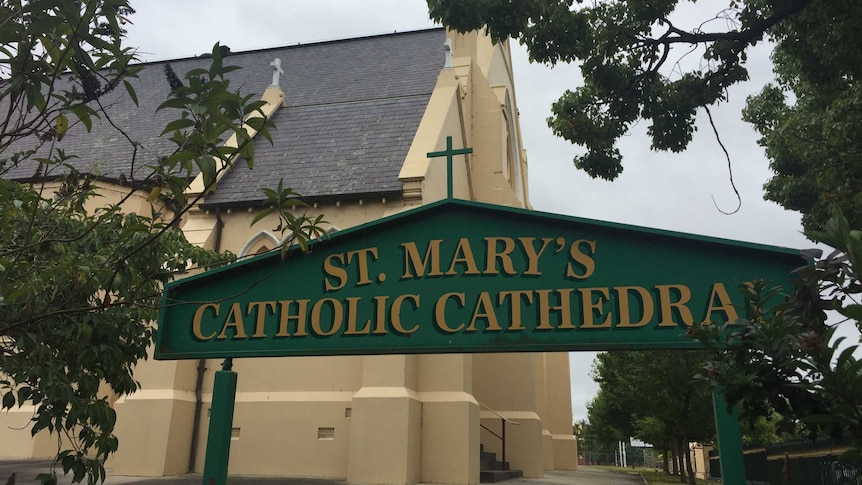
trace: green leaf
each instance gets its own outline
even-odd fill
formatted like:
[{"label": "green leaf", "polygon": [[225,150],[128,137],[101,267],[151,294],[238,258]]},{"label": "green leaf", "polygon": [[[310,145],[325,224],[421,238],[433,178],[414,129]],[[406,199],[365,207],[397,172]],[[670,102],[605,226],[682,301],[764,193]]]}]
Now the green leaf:
[{"label": "green leaf", "polygon": [[197,159],[197,165],[203,178],[204,185],[207,189],[207,192],[214,190],[214,185],[216,178],[216,161],[211,157],[207,156]]},{"label": "green leaf", "polygon": [[221,48],[220,43],[216,42],[213,47],[211,52],[212,58],[211,66],[209,71],[209,75],[210,79],[214,79],[222,74],[222,63]]},{"label": "green leaf", "polygon": [[267,207],[257,212],[257,213],[249,225],[252,226],[258,222],[271,214],[276,210],[275,207]]},{"label": "green leaf", "polygon": [[69,111],[76,116],[79,121],[84,124],[84,125],[88,133],[92,130],[92,117],[98,117],[98,115],[93,109],[88,106],[84,104],[80,104],[69,108]]},{"label": "green leaf", "polygon": [[254,145],[253,141],[249,141],[244,144],[240,150],[240,154],[246,162],[246,165],[250,170],[253,169],[254,161]]},{"label": "green leaf", "polygon": [[126,90],[136,107],[139,106],[138,98],[136,92],[136,91],[132,85],[128,81],[124,80],[123,82]]},{"label": "green leaf", "polygon": [[159,111],[163,109],[170,108],[183,109],[187,107],[191,102],[190,100],[184,97],[172,97],[162,103],[157,107],[156,111]]},{"label": "green leaf", "polygon": [[195,121],[189,118],[182,118],[169,122],[161,133],[162,135],[187,128],[195,126]]},{"label": "green leaf", "polygon": [[55,120],[55,132],[59,141],[64,136],[68,128],[68,119],[65,115],[59,114]]},{"label": "green leaf", "polygon": [[14,406],[15,402],[15,396],[11,390],[5,393],[2,400],[2,407],[5,409],[10,409]]},{"label": "green leaf", "polygon": [[838,309],[839,313],[858,322],[862,322],[862,304],[852,304]]}]

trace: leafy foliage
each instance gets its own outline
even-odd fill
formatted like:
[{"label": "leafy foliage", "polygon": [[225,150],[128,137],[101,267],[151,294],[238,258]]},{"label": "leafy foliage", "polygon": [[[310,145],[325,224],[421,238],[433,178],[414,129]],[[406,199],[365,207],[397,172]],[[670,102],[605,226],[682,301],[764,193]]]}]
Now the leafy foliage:
[{"label": "leafy foliage", "polygon": [[[594,362],[593,377],[600,387],[597,397],[587,406],[591,428],[599,440],[606,444],[635,437],[651,443],[659,449],[676,451],[679,457],[680,443],[684,443],[685,450],[689,441],[710,441],[714,434],[714,421],[712,417],[712,390],[706,382],[694,380],[693,375],[705,358],[704,352],[695,351],[618,351],[599,354]],[[690,474],[690,481],[695,478]]]},{"label": "leafy foliage", "polygon": [[778,85],[768,85],[756,96],[750,98],[742,118],[752,124],[763,137],[758,141],[765,149],[775,175],[765,186],[766,198],[803,214],[803,223],[806,229],[819,229],[830,217],[834,207],[840,207],[852,227],[862,227],[862,166],[859,161],[862,150],[862,103],[862,58],[857,47],[862,41],[862,32],[857,28],[862,19],[862,10],[855,1],[834,1],[830,2],[814,2],[806,9],[772,28],[770,37],[776,44],[772,57]]},{"label": "leafy foliage", "polygon": [[65,187],[49,200],[27,185],[0,180],[0,200],[7,202],[0,213],[0,224],[4,228],[0,250],[0,301],[0,356],[2,407],[8,409],[30,403],[36,407],[31,428],[33,434],[45,430],[62,436],[72,447],[58,456],[65,471],[71,470],[77,482],[88,472],[98,478],[103,473],[97,460],[87,460],[86,452],[91,449],[100,460],[116,450],[119,442],[112,434],[116,417],[111,405],[115,396],[133,393],[138,387],[131,374],[136,361],[145,358],[152,339],[163,284],[188,266],[216,264],[230,259],[188,244],[178,228],[154,218],[122,213],[116,205],[88,213],[79,202],[95,195],[93,187],[71,186],[75,175],[68,176]]},{"label": "leafy foliage", "polygon": [[[208,68],[168,77],[173,91],[159,109],[177,113],[162,131],[176,147],[142,169],[133,162],[144,147],[113,122],[104,96],[119,89],[137,105],[138,99],[131,80],[139,71],[133,49],[123,46],[123,26],[133,12],[127,0],[18,0],[0,4],[0,228],[0,403],[5,410],[32,404],[35,410],[30,426],[32,434],[45,431],[58,435],[57,463],[78,482],[85,478],[92,484],[105,479],[104,460],[116,450],[114,399],[138,389],[133,374],[135,363],[147,356],[160,303],[162,285],[180,273],[232,261],[233,255],[216,253],[188,244],[179,228],[183,215],[203,196],[187,189],[197,173],[203,177],[203,195],[213,190],[220,174],[241,158],[251,168],[255,159],[252,140],[256,133],[268,140],[271,123],[260,109],[263,103],[233,90],[224,75],[237,68],[223,64],[221,46],[214,46]],[[75,170],[74,154],[63,151],[57,143],[72,130],[91,132],[97,120],[103,129],[114,130],[119,144],[126,143],[132,169],[108,181],[98,178],[98,171]],[[306,239],[317,226],[301,215],[289,221],[285,228]],[[20,166],[37,167],[34,178],[24,183],[5,176]],[[55,472],[39,476],[43,483],[57,483]],[[272,202],[279,211],[286,203],[278,199]],[[103,192],[105,182],[112,183],[112,192]]]},{"label": "leafy foliage", "polygon": [[[833,247],[834,251],[798,269],[799,286],[787,299],[765,281],[740,286],[747,301],[746,318],[719,326],[701,326],[693,334],[706,345],[715,349],[725,349],[706,364],[703,376],[714,384],[724,386],[728,404],[740,404],[741,414],[751,420],[777,412],[785,429],[791,429],[801,423],[810,434],[826,433],[836,440],[850,443],[857,463],[862,454],[862,363],[859,359],[861,344],[845,342],[843,338],[835,338],[836,326],[827,323],[827,311],[835,310],[862,330],[862,306],[859,302],[862,286],[857,268],[862,262],[862,231],[850,230],[846,219],[839,212],[825,224],[824,230],[805,233],[811,238]],[[820,253],[812,250],[811,257]]]},{"label": "leafy foliage", "polygon": [[718,5],[702,1],[698,10],[715,14],[689,26],[683,24],[687,15],[678,13],[686,3],[679,0],[643,1],[600,0],[595,2],[544,0],[535,2],[427,0],[432,18],[460,32],[484,28],[494,40],[517,39],[527,47],[531,60],[552,65],[558,62],[579,62],[584,84],[567,91],[553,104],[548,124],[556,135],[586,148],[586,154],[576,156],[573,163],[591,176],[613,180],[624,170],[616,142],[634,124],[645,120],[652,149],[679,152],[685,149],[693,136],[698,111],[726,100],[728,88],[748,79],[746,59],[748,49],[765,40],[772,42],[776,81],[748,100],[743,116],[762,136],[758,143],[765,148],[774,176],[765,186],[765,198],[802,213],[805,229],[818,229],[829,218],[834,207],[840,207],[853,227],[862,227],[862,166],[858,163],[862,149],[862,64],[858,47],[862,42],[862,10],[854,0],[815,1],[809,0],[729,0]]},{"label": "leafy foliage", "polygon": [[[673,14],[681,0],[576,2],[569,0],[546,0],[533,2],[428,0],[431,18],[460,32],[484,28],[495,41],[516,38],[527,47],[531,60],[553,65],[558,62],[580,62],[584,85],[565,92],[554,105],[548,123],[556,135],[586,148],[588,152],[575,158],[575,165],[593,177],[614,180],[623,170],[621,156],[614,144],[634,122],[648,120],[653,149],[679,152],[686,148],[692,137],[696,110],[725,100],[727,88],[749,78],[745,67],[746,50],[764,38],[771,28],[807,8],[812,0],[767,0],[731,1],[713,17],[690,29],[674,24]],[[686,72],[679,62],[670,66],[681,54],[671,52],[675,45],[683,49],[700,48],[701,63]]]},{"label": "leafy foliage", "polygon": [[263,189],[266,199],[263,204],[264,208],[260,210],[251,223],[253,225],[274,213],[278,216],[279,225],[272,230],[281,234],[288,233],[290,237],[284,240],[280,250],[282,259],[286,257],[288,249],[295,243],[303,252],[309,252],[310,243],[313,238],[327,237],[327,233],[321,226],[328,221],[323,220],[323,215],[318,215],[314,217],[308,216],[306,211],[299,215],[293,213],[294,209],[307,207],[307,205],[296,192],[289,188],[284,187],[282,178],[275,189],[267,188]]}]

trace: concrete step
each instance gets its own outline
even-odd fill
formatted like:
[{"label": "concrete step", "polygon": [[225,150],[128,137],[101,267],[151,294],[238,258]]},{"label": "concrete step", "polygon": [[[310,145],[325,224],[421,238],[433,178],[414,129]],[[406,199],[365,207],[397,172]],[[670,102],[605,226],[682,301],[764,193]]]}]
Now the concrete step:
[{"label": "concrete step", "polygon": [[495,483],[520,478],[523,476],[523,472],[519,470],[480,470],[480,482],[485,483]]},{"label": "concrete step", "polygon": [[522,471],[518,470],[510,470],[509,463],[498,461],[496,453],[484,451],[484,447],[480,447],[480,482],[485,483],[494,483],[523,477]]}]

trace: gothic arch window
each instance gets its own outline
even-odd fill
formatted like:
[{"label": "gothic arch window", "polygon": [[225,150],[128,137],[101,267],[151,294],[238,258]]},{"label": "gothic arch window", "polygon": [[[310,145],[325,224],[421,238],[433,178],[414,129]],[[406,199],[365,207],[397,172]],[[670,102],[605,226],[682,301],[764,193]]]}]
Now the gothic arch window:
[{"label": "gothic arch window", "polygon": [[241,257],[259,254],[265,252],[274,247],[277,247],[280,241],[271,231],[262,230],[250,238],[241,249],[238,256]]},{"label": "gothic arch window", "polygon": [[[270,231],[262,230],[250,238],[242,247],[238,256],[240,257],[258,255],[279,247],[293,235],[290,233],[286,234],[284,238],[280,239]],[[325,230],[328,235],[333,234],[341,230],[333,225]]]}]

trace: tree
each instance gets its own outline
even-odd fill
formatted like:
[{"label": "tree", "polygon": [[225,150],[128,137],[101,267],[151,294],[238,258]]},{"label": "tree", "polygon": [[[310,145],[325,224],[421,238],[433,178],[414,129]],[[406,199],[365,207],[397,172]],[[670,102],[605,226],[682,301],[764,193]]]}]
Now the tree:
[{"label": "tree", "polygon": [[798,269],[799,283],[794,293],[786,299],[782,289],[764,281],[743,284],[740,288],[747,300],[744,319],[720,325],[697,326],[692,334],[707,346],[720,351],[705,364],[703,378],[723,387],[729,405],[739,405],[742,418],[751,420],[776,413],[781,421],[779,430],[794,430],[800,423],[811,436],[824,432],[836,440],[851,444],[852,449],[847,458],[862,464],[862,363],[859,359],[861,345],[835,338],[837,325],[827,323],[827,311],[835,311],[862,331],[862,304],[858,301],[862,290],[862,276],[857,269],[862,262],[862,231],[850,229],[846,219],[838,213],[825,224],[824,231],[810,231],[806,233],[811,239],[831,246],[835,250],[823,257],[819,251],[810,251],[811,263]]},{"label": "tree", "polygon": [[742,118],[752,124],[762,136],[758,143],[765,148],[774,176],[765,186],[765,198],[802,213],[805,229],[819,230],[831,216],[833,208],[839,206],[852,227],[862,227],[862,194],[858,189],[862,183],[862,166],[859,162],[862,151],[862,84],[862,58],[855,47],[862,43],[862,33],[858,28],[862,13],[857,3],[848,1],[813,2],[808,8],[778,24],[771,30],[771,37],[777,42],[772,57],[778,85],[768,85],[756,96],[750,98]]},{"label": "tree", "polygon": [[[30,403],[36,408],[31,423],[32,434],[44,431],[58,435],[58,463],[76,482],[105,480],[103,461],[118,448],[112,398],[136,391],[133,369],[151,345],[163,284],[181,273],[230,261],[233,257],[189,245],[179,228],[180,217],[198,200],[186,197],[186,189],[195,175],[202,173],[206,190],[213,190],[218,173],[240,157],[253,166],[253,133],[267,137],[271,122],[259,111],[263,103],[233,90],[225,75],[235,68],[224,65],[219,44],[211,52],[211,68],[188,72],[182,80],[171,71],[167,76],[172,92],[159,109],[175,111],[176,117],[164,129],[175,149],[144,159],[142,153],[160,151],[132,138],[113,121],[107,95],[137,98],[132,81],[139,70],[133,50],[123,44],[123,26],[133,12],[127,0],[68,1],[64,0],[17,0],[0,5],[0,228],[0,392],[3,409]],[[115,132],[129,150],[125,165],[129,170],[105,176],[92,163],[89,170],[77,170],[73,153],[62,149],[63,137],[86,137],[96,123]],[[280,186],[266,193],[284,221],[283,230],[292,231],[304,243],[322,220],[294,216],[280,209],[299,203],[295,193]],[[137,195],[149,201],[149,213],[126,213],[122,205]],[[8,175],[22,166],[34,168],[31,180],[12,180]],[[106,182],[126,190],[113,200],[99,192]],[[55,473],[42,476],[43,483],[56,483]],[[230,135],[236,136],[236,145],[223,143]]]},{"label": "tree", "polygon": [[[694,332],[706,345],[731,349],[710,362],[705,377],[724,386],[730,403],[741,403],[750,415],[778,413],[788,429],[801,420],[811,432],[826,431],[838,437],[849,434],[859,448],[859,434],[862,367],[854,353],[856,344],[837,354],[833,326],[827,324],[825,310],[836,309],[860,328],[858,267],[862,262],[858,228],[862,228],[862,143],[862,59],[858,47],[862,41],[862,9],[853,0],[730,0],[713,16],[690,28],[678,24],[673,15],[681,0],[573,2],[569,0],[527,2],[428,0],[431,17],[456,30],[485,29],[496,41],[514,37],[527,46],[531,60],[545,63],[580,62],[585,84],[563,94],[553,106],[549,124],[555,134],[587,148],[586,154],[575,158],[575,165],[592,176],[613,180],[622,170],[622,159],[614,144],[634,122],[647,121],[652,150],[683,151],[692,136],[696,112],[723,101],[730,86],[747,80],[746,51],[756,43],[771,41],[777,80],[750,99],[742,117],[757,129],[775,175],[765,186],[765,198],[802,213],[806,234],[833,247],[837,251],[800,270],[799,289],[787,296],[764,281],[739,288],[749,300],[746,319],[723,326],[713,326]],[[675,47],[700,54],[699,63],[682,63]],[[829,219],[836,209],[844,215]]]},{"label": "tree", "polygon": [[703,352],[691,351],[617,351],[600,353],[594,362],[593,377],[600,385],[599,393],[588,407],[590,421],[593,426],[606,429],[603,435],[610,439],[628,441],[631,436],[653,443],[658,449],[672,450],[680,465],[674,469],[684,470],[690,484],[695,482],[687,445],[692,441],[711,441],[715,431],[712,416],[712,393],[708,383],[692,379],[706,357]]},{"label": "tree", "polygon": [[[634,124],[646,120],[652,149],[679,152],[686,148],[695,130],[695,118],[700,109],[711,117],[709,107],[726,100],[728,87],[747,80],[746,51],[767,39],[775,45],[773,56],[779,82],[751,99],[743,119],[751,122],[760,133],[775,176],[766,186],[765,196],[788,209],[802,212],[805,228],[817,228],[827,220],[834,204],[841,206],[853,227],[862,227],[862,169],[857,161],[862,150],[860,114],[862,65],[857,47],[862,41],[858,26],[862,18],[862,11],[853,0],[730,0],[720,7],[706,1],[703,8],[714,14],[691,26],[679,24],[675,13],[681,0],[576,2],[569,0],[548,0],[531,2],[439,0],[427,0],[432,18],[460,32],[484,28],[497,42],[512,37],[526,46],[532,61],[545,63],[580,62],[584,84],[565,92],[552,107],[548,124],[555,134],[587,149],[585,154],[576,156],[573,163],[591,176],[613,180],[623,171],[622,157],[614,144]],[[796,104],[787,104],[785,93],[790,93]],[[699,62],[692,62],[695,52],[700,55]]]}]

